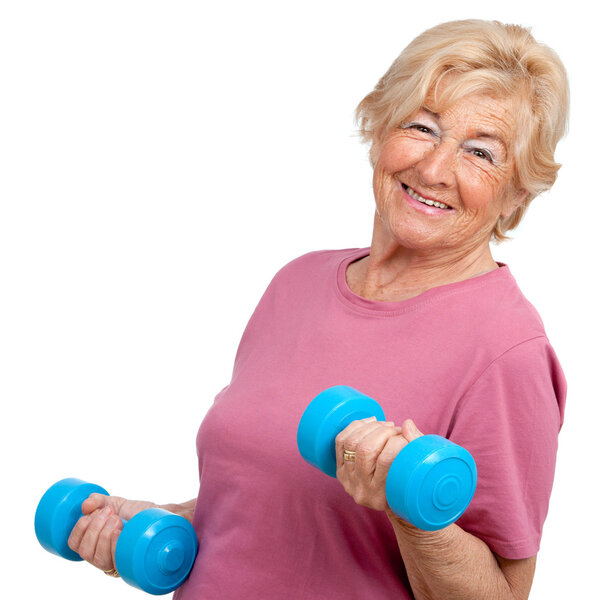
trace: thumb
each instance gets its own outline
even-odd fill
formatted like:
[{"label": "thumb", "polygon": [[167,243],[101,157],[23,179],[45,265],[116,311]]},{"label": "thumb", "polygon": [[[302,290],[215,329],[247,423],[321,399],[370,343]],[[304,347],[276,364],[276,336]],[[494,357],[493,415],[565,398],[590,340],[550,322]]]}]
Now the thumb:
[{"label": "thumb", "polygon": [[113,496],[109,496],[97,493],[92,493],[82,504],[81,510],[84,515],[90,514],[99,509],[109,506],[113,509],[115,514],[118,514],[120,507],[123,502],[123,498]]},{"label": "thumb", "polygon": [[423,434],[416,426],[414,422],[410,419],[406,419],[402,425],[402,435],[406,438],[408,442],[410,442],[417,438],[422,436]]}]

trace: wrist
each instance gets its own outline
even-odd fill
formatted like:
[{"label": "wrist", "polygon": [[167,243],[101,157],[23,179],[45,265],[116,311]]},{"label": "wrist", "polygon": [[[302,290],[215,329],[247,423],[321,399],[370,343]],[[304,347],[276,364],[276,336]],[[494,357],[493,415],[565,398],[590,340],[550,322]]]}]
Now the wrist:
[{"label": "wrist", "polygon": [[403,519],[397,515],[388,507],[385,511],[388,518],[394,530],[411,536],[418,536],[424,533],[428,533],[419,529],[407,521]]},{"label": "wrist", "polygon": [[412,546],[417,547],[433,549],[433,548],[442,549],[452,545],[458,531],[462,531],[454,523],[444,528],[433,531],[428,531],[420,529],[400,517],[387,508],[386,513],[398,540],[403,539]]},{"label": "wrist", "polygon": [[182,517],[191,522],[194,513],[195,503],[188,502],[180,504],[170,504],[158,505],[157,507]]}]

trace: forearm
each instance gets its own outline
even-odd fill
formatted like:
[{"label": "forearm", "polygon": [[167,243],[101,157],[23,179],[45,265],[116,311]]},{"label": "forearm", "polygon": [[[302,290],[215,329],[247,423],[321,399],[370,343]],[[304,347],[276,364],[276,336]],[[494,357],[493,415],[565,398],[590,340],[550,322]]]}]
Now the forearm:
[{"label": "forearm", "polygon": [[480,539],[466,532],[455,524],[438,531],[432,532],[420,531],[389,512],[388,513],[416,600],[482,600],[520,600],[527,597],[528,592],[520,596],[515,594],[498,561],[487,545]]},{"label": "forearm", "polygon": [[196,498],[179,504],[169,504],[161,505],[158,507],[178,515],[182,516],[191,522],[194,512],[196,504]]}]

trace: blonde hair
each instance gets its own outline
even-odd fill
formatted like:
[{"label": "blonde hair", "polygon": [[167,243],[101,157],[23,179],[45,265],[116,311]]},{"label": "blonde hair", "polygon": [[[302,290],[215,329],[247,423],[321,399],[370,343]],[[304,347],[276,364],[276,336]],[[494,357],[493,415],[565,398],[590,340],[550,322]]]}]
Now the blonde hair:
[{"label": "blonde hair", "polygon": [[[509,217],[499,219],[491,235],[498,241],[506,239],[505,233],[518,225],[533,198],[554,185],[560,165],[554,161],[554,150],[567,129],[569,90],[566,71],[557,54],[549,47],[536,41],[528,29],[517,25],[507,25],[497,21],[463,20],[440,24],[422,33],[405,48],[371,92],[358,105],[355,115],[362,140],[373,145],[409,116],[423,106],[428,95],[433,92],[435,106],[448,106],[469,94],[484,94],[503,97],[518,96],[521,100],[515,120],[519,125],[512,148],[515,161],[514,188],[528,191],[526,198]],[[440,95],[438,88],[443,78],[450,74],[447,84]]]}]

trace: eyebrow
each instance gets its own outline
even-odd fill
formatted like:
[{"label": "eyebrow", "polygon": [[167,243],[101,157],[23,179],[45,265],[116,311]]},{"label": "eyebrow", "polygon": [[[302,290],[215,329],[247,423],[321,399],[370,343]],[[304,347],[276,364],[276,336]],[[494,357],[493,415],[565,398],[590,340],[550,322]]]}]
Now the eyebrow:
[{"label": "eyebrow", "polygon": [[507,145],[503,137],[499,134],[482,131],[477,131],[474,136],[474,138],[479,139],[485,139],[498,142],[503,146],[506,151]]},{"label": "eyebrow", "polygon": [[437,113],[431,110],[425,106],[424,105],[421,109],[434,117],[439,120],[441,116],[440,113]]}]

